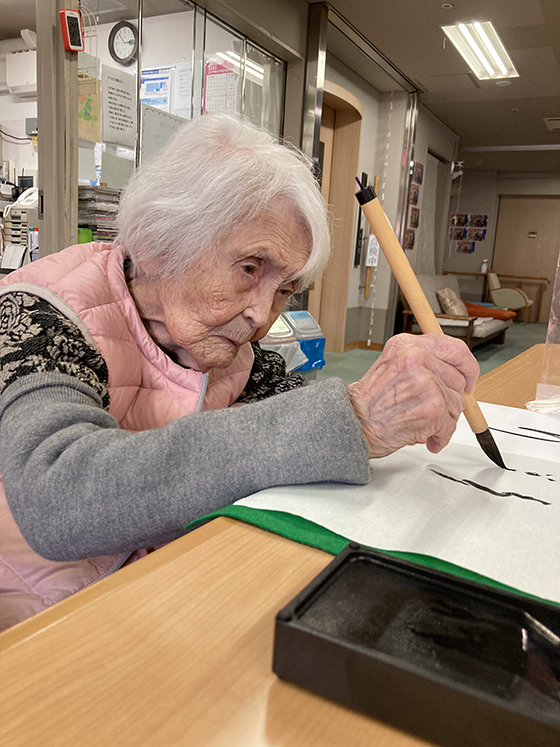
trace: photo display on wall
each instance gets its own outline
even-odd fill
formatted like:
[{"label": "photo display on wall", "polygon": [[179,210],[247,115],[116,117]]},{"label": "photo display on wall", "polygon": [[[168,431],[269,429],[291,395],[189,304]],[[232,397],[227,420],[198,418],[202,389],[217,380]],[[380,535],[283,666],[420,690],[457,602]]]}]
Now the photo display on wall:
[{"label": "photo display on wall", "polygon": [[414,246],[416,229],[419,227],[420,213],[420,208],[418,207],[420,200],[420,191],[423,180],[423,165],[415,161],[411,173],[412,178],[409,195],[409,212],[408,227],[405,234],[404,249],[412,250]]},{"label": "photo display on wall", "polygon": [[461,254],[474,254],[477,248],[481,248],[486,239],[487,231],[488,215],[484,214],[458,213],[451,216],[449,232],[449,238],[452,245],[454,244],[455,252]]}]

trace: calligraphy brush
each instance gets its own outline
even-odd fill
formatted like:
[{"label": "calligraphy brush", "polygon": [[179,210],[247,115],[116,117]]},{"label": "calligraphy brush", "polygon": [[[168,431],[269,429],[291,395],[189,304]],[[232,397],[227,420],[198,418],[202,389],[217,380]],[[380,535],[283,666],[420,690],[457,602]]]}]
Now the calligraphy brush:
[{"label": "calligraphy brush", "polygon": [[[373,232],[421,328],[423,333],[443,333],[438,321],[394,232],[372,187],[363,188],[361,182],[356,178],[360,191],[356,193],[356,197]],[[465,408],[464,414],[483,451],[498,466],[506,470],[506,467],[486,421],[473,393],[464,393]]]}]

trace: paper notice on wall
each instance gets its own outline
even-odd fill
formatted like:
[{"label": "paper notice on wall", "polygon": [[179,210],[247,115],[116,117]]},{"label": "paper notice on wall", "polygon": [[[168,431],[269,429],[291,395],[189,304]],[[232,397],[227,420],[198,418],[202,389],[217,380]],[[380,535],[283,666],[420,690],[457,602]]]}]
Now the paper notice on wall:
[{"label": "paper notice on wall", "polygon": [[190,119],[191,113],[192,74],[192,63],[189,61],[183,61],[176,64],[174,74],[172,93],[172,100],[171,113],[177,115],[186,119]]},{"label": "paper notice on wall", "polygon": [[102,97],[103,107],[103,140],[107,142],[134,147],[136,139],[136,78],[132,75],[104,65],[103,69],[102,84],[103,93]]},{"label": "paper notice on wall", "polygon": [[85,139],[95,142],[101,141],[101,81],[88,76],[78,78],[78,134],[79,138]]},{"label": "paper notice on wall", "polygon": [[155,156],[167,142],[178,128],[186,121],[184,118],[173,115],[143,104],[142,105],[141,134],[141,143],[140,147],[141,163]]},{"label": "paper notice on wall", "polygon": [[232,114],[236,114],[236,103],[237,97],[236,92],[237,76],[234,70],[233,64],[226,63],[224,64],[211,62],[207,62],[205,68],[204,106],[204,113],[225,113]]},{"label": "paper notice on wall", "polygon": [[378,241],[375,235],[371,234],[368,238],[367,246],[366,261],[366,266],[371,267],[377,267],[378,263],[379,252],[380,246]]},{"label": "paper notice on wall", "polygon": [[157,109],[168,112],[170,111],[171,95],[171,77],[173,71],[171,67],[143,70],[141,74],[141,92],[140,96],[142,103]]}]

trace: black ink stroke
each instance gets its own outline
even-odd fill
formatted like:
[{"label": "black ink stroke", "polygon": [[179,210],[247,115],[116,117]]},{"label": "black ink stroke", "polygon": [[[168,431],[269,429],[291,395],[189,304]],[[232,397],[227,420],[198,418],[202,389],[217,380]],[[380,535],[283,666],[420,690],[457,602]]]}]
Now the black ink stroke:
[{"label": "black ink stroke", "polygon": [[538,440],[544,442],[560,444],[560,436],[556,437],[557,434],[555,434],[543,431],[539,431],[535,429],[527,429],[547,435],[555,436],[555,438],[543,438],[539,436],[534,436],[522,433],[513,432],[506,430],[499,429],[494,427],[490,427],[489,430],[503,433],[508,434],[514,436],[521,437],[533,440]]},{"label": "black ink stroke", "polygon": [[[547,480],[553,482],[557,481],[551,477],[553,476],[549,473],[542,475],[539,473],[526,471],[525,474],[529,476],[542,477],[543,477]],[[516,471],[518,470],[512,469],[508,471]]]},{"label": "black ink stroke", "polygon": [[550,503],[533,497],[509,491],[503,492],[497,492],[488,487],[466,479],[459,479],[438,471],[432,468],[430,468],[432,472],[446,479],[459,483],[470,486],[499,497],[517,497],[521,499],[537,502],[543,505],[551,505]]},{"label": "black ink stroke", "polygon": [[552,432],[545,431],[537,429],[524,426],[520,426],[518,427],[522,430],[526,430],[551,436],[560,441],[560,434]]}]

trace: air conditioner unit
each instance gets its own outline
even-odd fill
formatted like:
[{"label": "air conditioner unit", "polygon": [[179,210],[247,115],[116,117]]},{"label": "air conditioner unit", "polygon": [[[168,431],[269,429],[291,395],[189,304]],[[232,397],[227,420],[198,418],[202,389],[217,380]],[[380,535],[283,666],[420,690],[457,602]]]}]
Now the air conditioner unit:
[{"label": "air conditioner unit", "polygon": [[6,83],[10,93],[20,96],[31,96],[36,95],[37,91],[36,58],[36,50],[23,52],[15,52],[6,54]]}]

